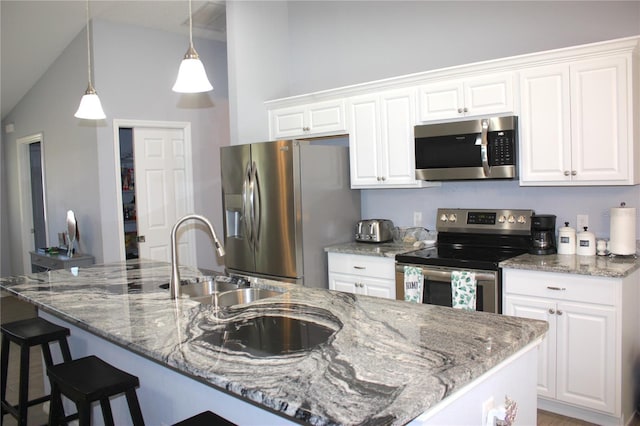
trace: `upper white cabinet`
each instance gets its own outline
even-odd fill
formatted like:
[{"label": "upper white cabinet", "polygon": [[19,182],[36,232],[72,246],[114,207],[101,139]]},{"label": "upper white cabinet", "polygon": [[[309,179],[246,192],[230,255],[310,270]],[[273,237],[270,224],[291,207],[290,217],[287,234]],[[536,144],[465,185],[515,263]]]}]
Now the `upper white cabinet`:
[{"label": "upper white cabinet", "polygon": [[520,101],[520,173],[522,185],[624,185],[640,183],[638,173],[633,169],[637,166],[633,129],[633,58],[631,53],[523,69],[520,73],[521,96]]},{"label": "upper white cabinet", "polygon": [[485,75],[463,79],[446,80],[422,85],[419,89],[420,112],[418,119],[422,122],[447,119],[506,113],[512,113],[514,109],[513,72],[493,73]]},{"label": "upper white cabinet", "polygon": [[351,188],[373,188],[390,187],[415,188],[423,186],[426,182],[415,180],[414,134],[415,116],[415,89],[401,89],[370,94],[349,98],[347,102],[347,110],[351,164]]},{"label": "upper white cabinet", "polygon": [[344,100],[339,99],[337,100],[326,101],[269,110],[269,131],[271,140],[287,138],[332,135],[346,133],[345,108]]}]

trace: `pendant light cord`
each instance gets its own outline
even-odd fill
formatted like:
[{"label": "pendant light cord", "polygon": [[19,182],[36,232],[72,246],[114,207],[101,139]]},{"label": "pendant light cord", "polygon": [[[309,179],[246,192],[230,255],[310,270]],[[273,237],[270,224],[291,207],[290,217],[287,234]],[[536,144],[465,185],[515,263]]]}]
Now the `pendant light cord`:
[{"label": "pendant light cord", "polygon": [[191,0],[188,1],[189,9],[189,35],[190,47],[193,48],[192,31],[192,5]]},{"label": "pendant light cord", "polygon": [[88,70],[88,79],[89,85],[92,85],[91,70],[91,57],[90,40],[90,36],[89,31],[90,33],[89,22],[89,0],[87,0],[86,3],[86,28],[87,46],[87,50],[88,54],[87,58]]}]

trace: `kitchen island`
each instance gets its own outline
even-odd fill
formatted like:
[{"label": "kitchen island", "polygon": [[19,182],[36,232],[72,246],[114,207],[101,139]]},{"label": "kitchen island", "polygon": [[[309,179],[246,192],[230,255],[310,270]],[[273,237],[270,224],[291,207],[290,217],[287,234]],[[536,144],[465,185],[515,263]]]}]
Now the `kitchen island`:
[{"label": "kitchen island", "polygon": [[[535,423],[537,346],[547,331],[546,322],[335,292],[252,278],[251,285],[281,290],[281,295],[221,311],[187,298],[171,301],[168,290],[159,287],[168,282],[170,266],[165,263],[138,260],[83,268],[74,274],[66,270],[0,279],[0,288],[37,306],[42,317],[71,327],[70,345],[73,357],[94,354],[140,377],[139,397],[147,424],[170,424],[209,408],[237,424],[285,424],[293,422],[322,425],[343,424],[481,424],[484,411],[504,404],[505,396],[517,401],[519,422]],[[233,331],[264,317],[296,320],[283,325],[279,340],[306,344],[306,348],[279,345],[267,340],[260,346],[241,346],[225,338],[225,331]],[[181,269],[182,278],[198,277],[199,271]],[[289,339],[294,322],[302,339]],[[128,412],[124,411],[118,424],[128,422]]]}]

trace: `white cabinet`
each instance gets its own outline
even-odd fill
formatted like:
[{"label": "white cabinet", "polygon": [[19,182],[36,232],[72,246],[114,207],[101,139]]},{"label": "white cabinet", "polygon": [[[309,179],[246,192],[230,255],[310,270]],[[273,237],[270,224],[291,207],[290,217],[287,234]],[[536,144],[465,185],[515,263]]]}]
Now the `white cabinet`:
[{"label": "white cabinet", "polygon": [[539,407],[600,424],[619,424],[620,419],[628,420],[634,409],[633,395],[627,395],[628,390],[633,388],[633,370],[638,342],[636,305],[638,300],[638,271],[623,279],[533,271],[507,269],[503,270],[504,314],[541,320],[549,322],[549,331],[539,349],[538,382]]},{"label": "white cabinet", "polygon": [[398,89],[348,98],[347,104],[349,129],[351,188],[415,188],[435,185],[415,179],[414,131],[415,119],[415,89]]},{"label": "white cabinet", "polygon": [[520,167],[521,185],[619,185],[639,183],[638,175],[634,170],[634,144],[633,129],[632,54],[626,54],[523,69],[520,73],[520,140],[521,144]]},{"label": "white cabinet", "polygon": [[495,73],[463,79],[448,80],[422,85],[419,89],[420,112],[419,119],[422,122],[455,118],[512,113],[514,109],[514,97],[513,88],[514,72]]},{"label": "white cabinet", "polygon": [[373,256],[359,255],[340,253],[328,253],[328,261],[329,289],[334,290],[391,299],[395,299],[395,260],[392,258]]},{"label": "white cabinet", "polygon": [[269,110],[269,131],[271,140],[286,138],[331,135],[346,133],[345,107],[343,99],[333,100],[299,105]]}]

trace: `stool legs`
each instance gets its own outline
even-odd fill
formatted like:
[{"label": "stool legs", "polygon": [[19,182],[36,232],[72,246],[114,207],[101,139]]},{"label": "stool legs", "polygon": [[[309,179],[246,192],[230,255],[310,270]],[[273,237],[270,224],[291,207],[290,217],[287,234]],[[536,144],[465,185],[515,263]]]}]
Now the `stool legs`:
[{"label": "stool legs", "polygon": [[144,426],[144,422],[136,391],[134,390],[129,390],[125,393],[134,426]]},{"label": "stool legs", "polygon": [[[9,348],[9,339],[5,338],[3,334],[2,338],[1,349],[0,348],[1,354],[0,366],[1,370],[0,374],[1,386],[1,397],[0,401],[5,401],[6,399],[7,378],[8,370]],[[0,417],[0,426],[2,425],[5,413],[9,413],[5,409],[3,404],[0,404],[1,408]]]},{"label": "stool legs", "polygon": [[[66,337],[70,334],[69,329],[57,325],[40,318],[31,318],[2,324],[2,337],[0,362],[1,382],[1,396],[0,403],[1,409],[0,426],[3,422],[4,414],[12,414],[17,420],[18,425],[22,426],[27,424],[28,407],[50,400],[50,395],[45,395],[32,400],[28,400],[29,394],[30,354],[32,346],[41,346],[44,362],[46,367],[53,365],[49,344],[58,340],[64,362],[71,361],[71,355]],[[12,405],[6,400],[8,375],[10,342],[14,342],[19,347],[20,353],[19,358],[20,362],[18,394],[18,405]]]}]

